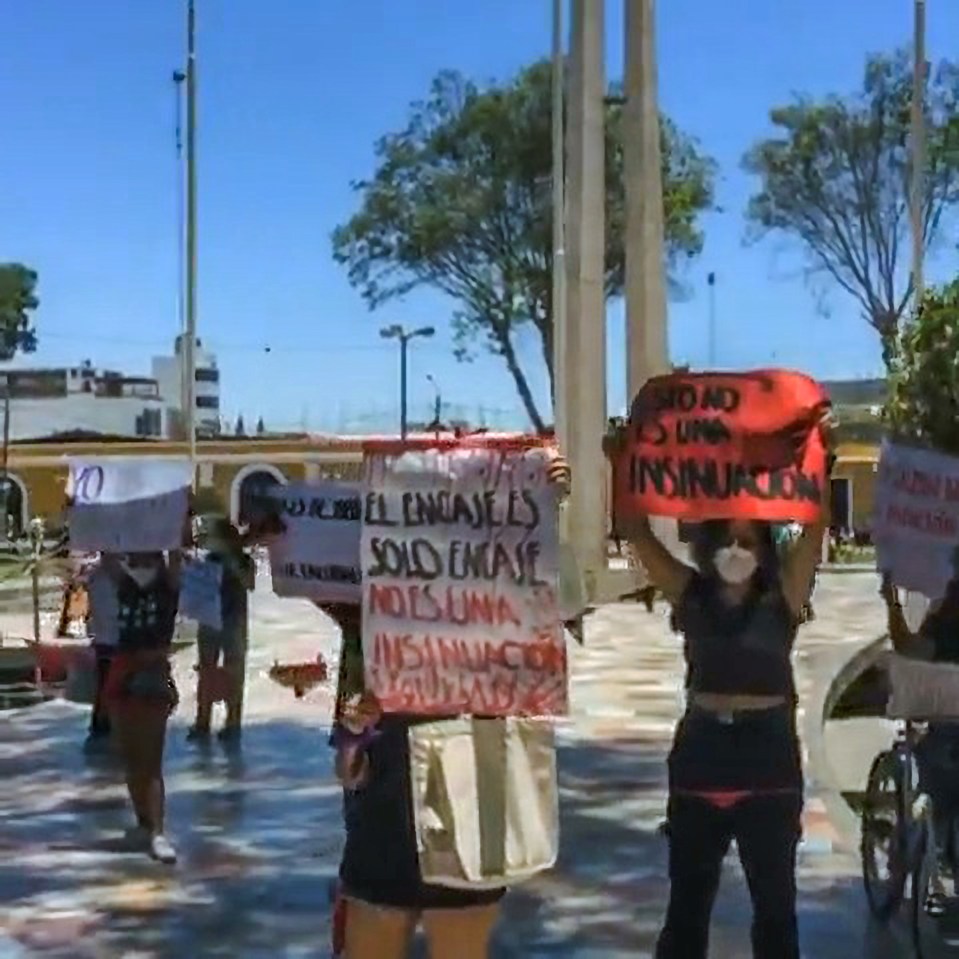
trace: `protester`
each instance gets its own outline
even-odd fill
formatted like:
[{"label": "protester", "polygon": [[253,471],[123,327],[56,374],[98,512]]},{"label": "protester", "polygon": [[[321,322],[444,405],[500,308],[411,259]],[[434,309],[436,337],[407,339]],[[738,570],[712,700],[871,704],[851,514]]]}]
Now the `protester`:
[{"label": "protester", "polygon": [[108,741],[111,731],[110,714],[105,694],[106,686],[117,642],[118,606],[114,577],[110,571],[110,560],[100,556],[84,575],[89,613],[87,621],[95,665],[95,688],[87,744],[88,749],[94,749]]},{"label": "protester", "polygon": [[[773,525],[773,538],[780,555],[780,562],[787,555],[795,543],[799,541],[802,535],[802,526],[794,521],[789,523]],[[801,619],[802,624],[814,622],[816,617],[811,599],[804,607]],[[828,529],[826,535],[830,535]]]},{"label": "protester", "polygon": [[[693,537],[694,569],[676,558],[655,536],[646,517],[619,518],[621,530],[652,580],[673,606],[687,661],[687,709],[676,730],[669,762],[668,824],[671,892],[665,924],[656,950],[657,959],[706,959],[709,923],[724,856],[735,837],[754,907],[752,940],[755,959],[799,959],[795,870],[796,851],[801,832],[803,776],[795,720],[796,691],[789,658],[803,610],[810,596],[829,513],[827,481],[820,519],[807,526],[781,563],[769,523],[739,520],[702,522]],[[828,419],[820,424],[827,440]]]},{"label": "protester", "polygon": [[244,548],[244,540],[229,520],[219,517],[213,524],[209,534],[207,560],[222,566],[221,593],[221,629],[201,624],[198,630],[198,678],[196,719],[188,734],[189,739],[202,741],[210,737],[213,702],[216,698],[215,687],[221,661],[226,677],[225,697],[227,714],[225,724],[218,737],[223,741],[234,741],[241,736],[245,670],[248,641],[248,595],[255,587],[255,564]]},{"label": "protester", "polygon": [[[422,923],[432,959],[485,959],[505,889],[456,889],[423,882],[419,868],[410,769],[408,731],[415,723],[436,720],[394,714],[381,716],[375,700],[364,692],[361,637],[362,615],[358,606],[318,604],[341,628],[343,641],[332,744],[337,748],[336,770],[344,786],[345,845],[340,868],[341,898],[337,912],[345,924],[343,942],[345,959],[407,959],[416,926]],[[565,487],[569,480],[568,465],[557,455],[549,472],[553,482]]]},{"label": "protester", "polygon": [[113,586],[113,592],[93,591],[91,598],[97,618],[97,603],[109,603],[112,607],[98,611],[108,616],[116,610],[116,645],[104,693],[123,764],[129,793],[138,824],[131,837],[144,845],[158,862],[175,863],[177,854],[165,834],[165,795],[162,766],[167,722],[179,699],[171,676],[169,660],[178,606],[179,574],[179,554],[173,554],[168,565],[162,553],[136,553],[102,558],[103,566]]},{"label": "protester", "polygon": [[[929,723],[925,734],[916,749],[919,771],[919,787],[932,801],[933,824],[938,851],[937,869],[931,877],[926,907],[933,914],[943,912],[945,893],[942,876],[950,874],[959,875],[959,848],[955,848],[954,827],[959,811],[959,722],[942,720]],[[887,607],[889,635],[897,654],[938,663],[959,664],[959,576],[951,581],[943,598],[931,607],[916,634],[910,630],[895,588],[888,574],[883,574],[881,592]]]}]

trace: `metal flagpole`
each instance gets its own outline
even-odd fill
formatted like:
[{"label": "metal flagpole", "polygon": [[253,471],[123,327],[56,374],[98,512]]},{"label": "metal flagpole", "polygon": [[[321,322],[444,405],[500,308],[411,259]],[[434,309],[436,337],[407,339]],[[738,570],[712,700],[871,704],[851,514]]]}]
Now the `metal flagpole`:
[{"label": "metal flagpole", "polygon": [[914,293],[914,302],[916,309],[921,304],[924,293],[924,210],[926,195],[926,138],[925,115],[926,55],[925,49],[926,11],[925,0],[914,0],[914,64],[911,121],[912,172],[911,209],[913,247],[912,252],[912,273]]},{"label": "metal flagpole", "polygon": [[185,334],[183,344],[184,374],[186,381],[185,395],[186,409],[184,413],[193,483],[196,488],[196,361],[197,309],[197,222],[196,133],[196,95],[195,0],[188,0],[187,15],[187,59],[186,82],[187,111],[186,204],[186,287]]}]

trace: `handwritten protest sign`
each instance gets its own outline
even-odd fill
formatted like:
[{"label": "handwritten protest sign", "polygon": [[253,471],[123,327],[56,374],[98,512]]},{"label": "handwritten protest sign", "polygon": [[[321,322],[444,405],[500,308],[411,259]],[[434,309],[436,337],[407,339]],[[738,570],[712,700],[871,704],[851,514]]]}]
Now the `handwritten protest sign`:
[{"label": "handwritten protest sign", "polygon": [[942,598],[949,582],[956,573],[954,557],[959,546],[959,459],[932,451],[884,442],[878,466],[873,537],[877,550],[877,566],[888,573],[897,586],[919,592],[933,599]]},{"label": "handwritten protest sign", "polygon": [[185,563],[181,570],[179,611],[182,615],[214,630],[222,630],[222,592],[223,566],[219,562],[196,560]]},{"label": "handwritten protest sign", "polygon": [[557,495],[547,481],[545,451],[461,445],[443,449],[420,449],[398,454],[367,453],[362,545],[363,587],[363,643],[367,688],[376,695],[385,711],[419,714],[556,715],[567,711],[567,663],[557,601],[558,579]]},{"label": "handwritten protest sign", "polygon": [[819,414],[827,398],[819,384],[805,376],[785,370],[721,374],[672,374],[651,379],[636,397],[631,412],[626,446],[613,465],[617,515],[622,518],[639,513],[695,521],[736,518],[809,523],[819,517],[826,478],[826,455],[818,430]]},{"label": "handwritten protest sign", "polygon": [[278,513],[285,527],[285,533],[270,545],[273,588],[277,596],[306,598],[326,602],[359,603],[361,596],[360,542],[361,528],[361,504],[358,486],[340,482],[327,481],[310,484],[293,484],[272,490],[271,495],[279,505]]},{"label": "handwritten protest sign", "polygon": [[92,460],[71,460],[67,492],[72,502],[68,515],[70,546],[74,551],[141,552],[175,549],[181,546],[189,502],[189,489],[193,480],[189,460],[136,457],[111,457]]}]

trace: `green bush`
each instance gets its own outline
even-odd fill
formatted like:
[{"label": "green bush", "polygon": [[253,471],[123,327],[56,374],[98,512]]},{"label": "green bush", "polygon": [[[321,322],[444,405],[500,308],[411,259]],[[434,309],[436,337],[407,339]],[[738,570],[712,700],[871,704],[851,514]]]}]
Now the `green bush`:
[{"label": "green bush", "polygon": [[959,457],[959,278],[944,287],[927,291],[917,314],[903,326],[893,346],[890,368],[890,392],[883,414],[890,435],[898,440],[934,449]]}]

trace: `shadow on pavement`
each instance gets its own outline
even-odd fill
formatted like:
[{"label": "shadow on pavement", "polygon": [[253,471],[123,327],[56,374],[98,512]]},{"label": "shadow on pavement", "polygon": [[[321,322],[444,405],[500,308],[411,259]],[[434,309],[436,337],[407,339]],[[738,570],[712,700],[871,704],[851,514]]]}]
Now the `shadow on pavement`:
[{"label": "shadow on pavement", "polygon": [[83,719],[63,714],[77,711],[62,707],[21,713],[13,735],[4,735],[0,767],[17,767],[18,775],[6,776],[0,795],[0,928],[27,948],[27,956],[78,958],[130,955],[184,959],[208,956],[258,957],[322,955],[327,940],[328,890],[337,862],[341,831],[340,793],[332,777],[323,731],[283,720],[249,726],[241,747],[228,754],[218,743],[199,753],[183,742],[183,726],[171,726],[168,771],[168,831],[177,843],[181,862],[174,868],[159,866],[124,843],[124,830],[132,823],[118,768],[110,755],[95,758],[82,755]]},{"label": "shadow on pavement", "polygon": [[[215,743],[200,749],[185,744],[183,724],[171,725],[168,771],[170,835],[176,839],[182,862],[170,870],[125,849],[122,832],[131,822],[118,769],[111,758],[83,756],[86,710],[61,703],[24,711],[3,728],[0,749],[0,927],[25,956],[102,959],[132,955],[162,959],[313,957],[328,955],[329,885],[336,872],[341,838],[340,794],[333,778],[324,729],[302,721],[270,720],[249,725],[240,750],[230,753]],[[562,851],[556,870],[514,891],[507,899],[493,954],[498,959],[563,956],[589,959],[649,956],[666,903],[666,845],[658,830],[664,814],[666,740],[650,738],[565,740],[560,746]],[[801,922],[805,954],[819,958],[896,955],[889,948],[866,945],[858,870],[821,867],[811,855],[802,864]],[[747,958],[749,905],[737,865],[728,870],[714,920],[713,955],[725,959]]]}]

